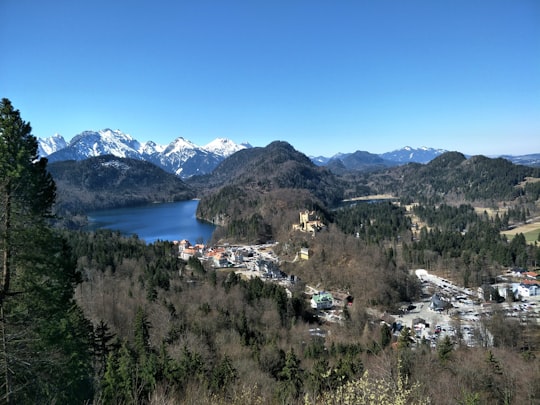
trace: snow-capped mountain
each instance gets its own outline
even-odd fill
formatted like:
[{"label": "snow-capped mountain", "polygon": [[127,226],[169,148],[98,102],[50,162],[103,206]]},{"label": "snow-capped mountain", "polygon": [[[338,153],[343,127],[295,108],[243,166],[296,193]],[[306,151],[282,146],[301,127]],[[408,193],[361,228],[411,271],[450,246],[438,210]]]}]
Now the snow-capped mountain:
[{"label": "snow-capped mountain", "polygon": [[153,163],[167,171],[184,178],[190,177],[197,174],[203,174],[211,172],[216,165],[223,159],[218,156],[207,151],[203,148],[196,145],[190,141],[183,138],[179,137],[164,148],[161,152],[157,152],[150,155],[145,156],[145,159]]},{"label": "snow-capped mountain", "polygon": [[[48,158],[50,162],[70,160],[83,160],[90,157],[105,155],[113,155],[119,157],[127,157],[151,162],[167,171],[183,178],[188,178],[194,175],[210,173],[221,161],[240,150],[253,147],[248,143],[237,144],[227,138],[218,138],[204,146],[199,146],[184,138],[179,137],[167,145],[159,145],[152,141],[140,142],[119,130],[104,129],[100,131],[85,131],[74,137],[68,144],[60,134],[44,139],[38,138],[39,156]],[[417,148],[407,146],[401,149],[377,155],[371,154],[367,152],[339,153],[331,157],[320,156],[311,158],[312,162],[320,166],[332,165],[339,170],[363,170],[367,167],[374,168],[404,164],[412,162],[421,163],[427,163],[436,157],[448,151],[425,147]],[[521,156],[502,156],[514,163],[532,166],[540,166],[540,160],[539,153]],[[372,160],[378,156],[384,161],[378,162]],[[339,168],[338,161],[344,167]]]},{"label": "snow-capped mountain", "polygon": [[[221,161],[235,152],[248,147],[243,144],[239,145],[228,139],[219,138],[203,147],[196,145],[190,141],[180,137],[175,140],[168,145],[159,145],[152,141],[141,143],[129,135],[119,130],[104,129],[100,131],[85,131],[74,137],[65,147],[55,149],[47,147],[50,143],[49,139],[38,139],[40,147],[40,156],[47,156],[50,162],[69,160],[83,160],[90,157],[106,155],[113,155],[119,157],[125,157],[148,161],[162,168],[166,171],[184,178],[190,177],[196,174],[203,174],[211,172]],[[50,149],[51,153],[47,153]]]},{"label": "snow-capped mountain", "polygon": [[252,147],[248,143],[237,144],[228,139],[224,138],[216,138],[216,139],[204,146],[203,148],[209,152],[213,153],[217,155],[227,157],[240,150]]},{"label": "snow-capped mountain", "polygon": [[155,153],[161,153],[166,147],[166,145],[159,145],[152,141],[142,142],[139,151],[139,152],[144,155],[151,155]]},{"label": "snow-capped mountain", "polygon": [[403,164],[412,162],[421,163],[427,163],[447,151],[442,149],[437,149],[425,147],[417,148],[413,148],[409,146],[405,146],[405,147],[391,152],[387,152],[379,155],[383,159]]},{"label": "snow-capped mountain", "polygon": [[45,157],[57,151],[66,147],[67,143],[61,134],[56,134],[48,138],[42,139],[38,139],[38,153],[40,157]]},{"label": "snow-capped mountain", "polygon": [[139,159],[141,144],[129,135],[117,130],[105,129],[97,132],[93,131],[85,131],[73,138],[65,148],[58,150],[48,156],[50,162],[68,160],[82,160],[91,157],[106,155],[113,155],[119,157],[125,157]]}]

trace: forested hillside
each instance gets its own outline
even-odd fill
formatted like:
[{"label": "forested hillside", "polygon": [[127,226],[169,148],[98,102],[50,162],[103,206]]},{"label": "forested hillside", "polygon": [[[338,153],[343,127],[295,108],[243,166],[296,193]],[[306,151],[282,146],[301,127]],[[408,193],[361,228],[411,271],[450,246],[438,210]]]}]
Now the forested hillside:
[{"label": "forested hillside", "polygon": [[445,204],[431,205],[413,205],[408,209],[389,203],[381,203],[375,204],[361,203],[354,206],[343,208],[335,212],[334,220],[337,226],[346,234],[353,235],[371,245],[375,244],[389,255],[392,259],[402,263],[408,268],[425,268],[431,270],[443,271],[446,277],[450,277],[465,287],[477,287],[485,283],[492,283],[505,269],[514,267],[535,268],[540,261],[540,248],[536,245],[527,244],[523,235],[516,237],[509,241],[500,231],[508,228],[510,221],[521,220],[521,216],[509,210],[498,216],[478,215],[471,205],[463,204],[457,207]]},{"label": "forested hillside", "polygon": [[121,158],[110,156],[101,156],[79,161],[70,161],[54,162],[47,166],[57,185],[57,198],[55,208],[57,212],[64,216],[71,214],[79,214],[98,209],[132,206],[157,202],[165,202],[185,200],[196,197],[194,192],[181,180],[176,176],[166,172],[151,163],[133,159]]},{"label": "forested hillside", "polygon": [[[526,194],[526,190],[519,185],[528,177],[540,178],[540,169],[516,165],[502,158],[492,159],[482,156],[474,156],[467,160],[463,154],[456,152],[446,152],[425,165],[415,163],[386,170],[369,177],[369,184],[376,192],[398,194],[402,200],[410,199],[414,201],[423,200],[429,200],[433,202],[441,202],[480,201],[487,202],[510,201]],[[530,201],[535,201],[533,194]]]},{"label": "forested hillside", "polygon": [[308,157],[298,152],[285,142],[274,142],[264,148],[255,148],[239,151],[221,163],[211,175],[195,178],[189,183],[200,190],[205,190],[197,210],[197,216],[222,226],[216,234],[216,238],[234,238],[247,241],[264,241],[275,238],[284,228],[288,230],[297,216],[298,210],[308,208],[322,210],[339,202],[343,194],[341,181],[326,169],[315,166]]},{"label": "forested hillside", "polygon": [[[496,347],[472,348],[443,341],[437,349],[431,349],[428,343],[412,347],[406,330],[396,339],[389,328],[366,310],[394,305],[414,290],[412,279],[407,282],[407,273],[396,268],[390,255],[380,256],[376,248],[356,239],[331,234],[322,238],[322,245],[328,252],[320,264],[345,255],[356,262],[341,261],[341,268],[335,268],[343,283],[349,283],[357,294],[344,323],[330,325],[319,320],[308,306],[300,282],[289,299],[284,288],[257,278],[246,280],[230,271],[218,271],[204,266],[196,258],[186,262],[178,259],[172,244],[162,242],[148,246],[135,238],[127,239],[108,230],[94,234],[71,233],[70,238],[84,281],[77,290],[77,298],[94,326],[96,377],[100,387],[98,396],[103,403],[197,403],[252,404],[262,403],[319,404],[347,403],[342,398],[344,389],[359,404],[437,403],[442,404],[468,403],[489,404],[493,403],[532,404],[539,398],[540,371],[533,351],[523,349],[523,342],[534,343],[519,330],[517,321],[496,315],[485,323],[498,339]],[[312,277],[324,277],[316,265],[309,261],[302,264],[306,275],[318,270]],[[339,245],[341,254],[332,253]]]}]

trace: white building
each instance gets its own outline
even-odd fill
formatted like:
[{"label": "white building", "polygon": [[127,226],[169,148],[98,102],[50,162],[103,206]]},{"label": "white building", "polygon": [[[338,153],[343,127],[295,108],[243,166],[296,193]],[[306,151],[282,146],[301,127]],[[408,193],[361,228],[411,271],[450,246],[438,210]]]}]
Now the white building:
[{"label": "white building", "polygon": [[521,283],[520,283],[518,287],[518,293],[520,297],[529,297],[538,295],[539,291],[539,287],[537,284]]}]

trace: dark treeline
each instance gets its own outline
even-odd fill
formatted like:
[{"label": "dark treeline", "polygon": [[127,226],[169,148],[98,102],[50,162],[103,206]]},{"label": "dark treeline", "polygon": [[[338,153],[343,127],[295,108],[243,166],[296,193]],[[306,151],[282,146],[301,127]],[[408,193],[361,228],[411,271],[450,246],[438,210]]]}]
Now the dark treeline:
[{"label": "dark treeline", "polygon": [[57,186],[55,213],[69,218],[73,214],[83,214],[92,210],[123,207],[150,204],[156,202],[166,202],[187,200],[195,197],[195,193],[181,180],[176,176],[166,172],[151,163],[134,159],[124,158],[118,158],[114,156],[99,156],[80,161],[62,161],[49,164],[48,169],[52,175]]},{"label": "dark treeline", "polygon": [[91,325],[74,299],[74,288],[81,281],[75,267],[67,241],[50,228],[48,223],[55,198],[55,184],[46,169],[46,160],[37,159],[37,141],[31,134],[31,126],[22,120],[19,113],[6,98],[0,101],[0,384],[0,402],[10,404],[81,403],[94,395],[90,347]]},{"label": "dark treeline", "polygon": [[395,240],[403,234],[410,232],[411,226],[411,220],[407,217],[404,209],[396,205],[389,202],[382,202],[366,203],[361,202],[353,206],[340,209],[335,213],[334,220],[336,224],[344,233],[355,235],[363,240],[373,243],[378,243],[387,240]]}]

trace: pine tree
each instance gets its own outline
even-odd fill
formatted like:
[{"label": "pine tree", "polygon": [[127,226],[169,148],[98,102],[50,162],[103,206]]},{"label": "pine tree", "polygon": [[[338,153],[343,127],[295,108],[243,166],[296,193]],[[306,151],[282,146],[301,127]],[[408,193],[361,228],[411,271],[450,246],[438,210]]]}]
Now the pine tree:
[{"label": "pine tree", "polygon": [[237,371],[233,366],[231,360],[228,356],[225,356],[215,367],[212,371],[210,376],[209,387],[211,391],[215,393],[220,392],[225,393],[231,389],[232,383],[236,380],[237,376]]},{"label": "pine tree", "polygon": [[102,320],[94,327],[93,340],[93,352],[95,365],[94,366],[98,377],[101,377],[105,371],[109,355],[112,349],[115,334],[111,333],[108,324]]},{"label": "pine tree", "polygon": [[450,359],[453,349],[453,344],[449,336],[447,335],[438,343],[437,348],[437,350],[438,356],[441,362],[445,362]]},{"label": "pine tree", "polygon": [[137,392],[140,397],[144,397],[148,393],[154,388],[156,381],[155,377],[157,372],[157,358],[150,346],[150,324],[146,315],[142,308],[138,308],[135,318],[134,325],[134,344]]},{"label": "pine tree", "polygon": [[135,367],[132,355],[127,343],[125,341],[120,349],[118,357],[117,373],[118,377],[117,394],[121,397],[120,403],[124,403],[131,404],[135,403],[134,371]]},{"label": "pine tree", "polygon": [[381,326],[381,347],[384,348],[390,345],[392,338],[392,332],[390,327],[385,323]]},{"label": "pine tree", "polygon": [[113,351],[108,354],[105,369],[104,375],[102,381],[102,386],[101,401],[106,404],[112,403],[116,403],[120,401],[120,396],[118,390],[119,385],[120,387],[120,377],[118,371],[118,359],[117,352]]},{"label": "pine tree", "polygon": [[21,119],[19,111],[14,109],[9,100],[3,98],[0,104],[0,288],[0,377],[4,391],[2,401],[6,403],[66,403],[81,402],[92,397],[92,374],[90,349],[93,329],[73,300],[74,287],[80,279],[75,269],[75,263],[65,240],[52,230],[48,222],[51,215],[55,194],[55,184],[46,169],[47,160],[37,158],[37,139],[31,135],[31,126]]},{"label": "pine tree", "polygon": [[297,357],[293,349],[290,349],[286,356],[285,365],[280,374],[281,384],[280,397],[285,400],[298,398],[301,392],[303,383],[302,375],[302,371],[300,367],[300,361]]}]

